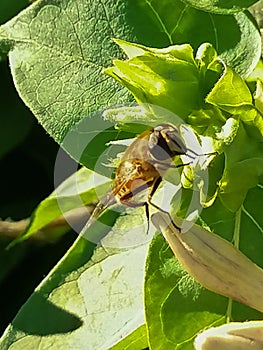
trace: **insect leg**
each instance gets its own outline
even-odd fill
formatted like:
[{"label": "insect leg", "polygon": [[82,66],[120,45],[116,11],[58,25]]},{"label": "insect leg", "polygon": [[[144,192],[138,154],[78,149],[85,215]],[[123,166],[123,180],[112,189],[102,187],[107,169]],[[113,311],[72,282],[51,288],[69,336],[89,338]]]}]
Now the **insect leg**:
[{"label": "insect leg", "polygon": [[90,217],[82,229],[81,234],[84,234],[88,229],[98,218],[103,212],[114,204],[116,203],[116,201],[115,197],[112,193],[108,193],[98,202]]},{"label": "insect leg", "polygon": [[150,220],[149,211],[149,203],[147,202],[136,202],[138,203],[134,202],[121,202],[124,204],[129,207],[135,208],[138,207],[144,207],[145,209],[145,213],[147,220],[147,227],[146,234],[148,234],[149,230],[149,224]]},{"label": "insect leg", "polygon": [[[181,230],[174,222],[169,212],[166,211],[154,203],[152,201],[152,197],[156,191],[160,184],[162,180],[161,176],[157,178],[153,184],[152,188],[148,196],[148,203],[146,203],[151,205],[158,210],[168,215],[172,224],[176,229],[180,231]],[[149,208],[147,208],[148,212],[148,217],[149,215]],[[150,218],[146,219],[149,220],[149,219]]]},{"label": "insect leg", "polygon": [[160,176],[158,177],[157,177],[153,183],[150,191],[148,197],[148,201],[150,202],[152,198],[152,197],[156,191],[160,184],[162,180],[162,177]]},{"label": "insect leg", "polygon": [[145,202],[144,204],[146,217],[147,219],[147,227],[146,234],[147,234],[149,233],[150,223],[149,209],[149,205],[148,202]]}]

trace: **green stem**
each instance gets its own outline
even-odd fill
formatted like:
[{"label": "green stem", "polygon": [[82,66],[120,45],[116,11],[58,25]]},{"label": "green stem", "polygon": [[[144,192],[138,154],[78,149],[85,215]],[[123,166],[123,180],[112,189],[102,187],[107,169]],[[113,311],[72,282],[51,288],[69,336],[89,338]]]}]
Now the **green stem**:
[{"label": "green stem", "polygon": [[226,313],[226,323],[230,323],[231,322],[232,310],[232,303],[233,305],[232,298],[231,300],[229,297],[228,302]]},{"label": "green stem", "polygon": [[[236,248],[239,249],[240,233],[241,214],[241,207],[236,213],[235,220],[235,224],[233,238],[233,243]],[[226,321],[227,323],[231,322],[232,310],[232,299],[228,299],[228,304],[226,312]]]},{"label": "green stem", "polygon": [[239,249],[240,232],[241,215],[241,207],[236,213],[235,219],[235,223],[233,239],[233,243],[236,248]]}]

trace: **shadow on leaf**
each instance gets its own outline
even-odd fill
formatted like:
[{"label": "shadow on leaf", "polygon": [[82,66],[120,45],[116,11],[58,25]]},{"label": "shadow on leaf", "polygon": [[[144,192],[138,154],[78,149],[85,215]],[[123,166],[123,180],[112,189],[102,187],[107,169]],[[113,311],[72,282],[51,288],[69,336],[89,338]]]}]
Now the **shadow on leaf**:
[{"label": "shadow on leaf", "polygon": [[15,319],[12,324],[15,328],[24,332],[28,334],[35,335],[46,335],[64,333],[71,332],[80,327],[83,323],[80,318],[56,306],[52,303],[47,300],[39,293],[35,292],[26,304],[23,306]]}]

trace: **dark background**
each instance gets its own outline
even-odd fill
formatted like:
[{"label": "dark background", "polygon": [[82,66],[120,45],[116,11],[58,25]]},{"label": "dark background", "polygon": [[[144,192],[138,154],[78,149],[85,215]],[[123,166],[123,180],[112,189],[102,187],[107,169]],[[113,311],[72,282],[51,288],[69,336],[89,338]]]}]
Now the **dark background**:
[{"label": "dark background", "polygon": [[[39,124],[34,116],[19,97],[15,89],[7,60],[0,62],[0,75],[1,79],[0,88],[0,192],[0,219],[15,221],[29,217],[38,203],[50,194],[54,190],[53,179],[53,172],[58,146]],[[75,232],[70,232],[55,244],[44,244],[26,242],[8,251],[5,248],[9,242],[6,238],[0,236],[0,264],[1,268],[0,275],[0,316],[0,336],[15,316],[20,308],[43,278],[68,249],[76,237]],[[0,7],[0,24],[4,23],[15,15],[22,9],[29,5],[29,1],[20,1],[1,0]]]}]

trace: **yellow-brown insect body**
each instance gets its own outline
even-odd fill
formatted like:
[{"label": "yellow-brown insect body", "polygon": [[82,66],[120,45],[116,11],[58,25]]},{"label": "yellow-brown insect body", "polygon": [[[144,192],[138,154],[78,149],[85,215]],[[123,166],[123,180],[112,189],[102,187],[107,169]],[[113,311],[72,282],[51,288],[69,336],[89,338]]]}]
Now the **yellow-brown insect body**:
[{"label": "yellow-brown insect body", "polygon": [[176,127],[169,124],[161,124],[156,127],[146,131],[139,136],[127,149],[123,156],[122,161],[117,169],[115,179],[113,190],[113,194],[123,203],[127,205],[134,205],[129,202],[135,194],[147,188],[154,190],[154,186],[159,180],[159,183],[164,173],[169,167],[173,159],[176,155],[185,154],[187,150],[182,140]]},{"label": "yellow-brown insect body", "polygon": [[[186,154],[187,150],[176,127],[170,124],[161,124],[153,128],[146,131],[137,137],[133,143],[128,147],[123,156],[121,162],[116,171],[112,192],[106,195],[98,204],[84,229],[85,231],[101,213],[107,208],[119,201],[123,204],[133,207],[141,206],[145,206],[148,218],[148,202],[157,208],[157,206],[150,202],[152,196],[158,187],[162,179],[164,172],[169,168],[174,157],[179,155]],[[138,202],[134,199],[135,195],[140,193],[148,189],[148,201]]]},{"label": "yellow-brown insect body", "polygon": [[133,195],[148,187],[149,189],[160,175],[159,171],[157,170],[152,161],[148,143],[151,130],[148,130],[142,134],[129,146],[124,154],[121,162],[119,166],[116,171],[115,179],[113,189],[113,194],[123,203],[129,206],[129,200],[132,200]]}]

